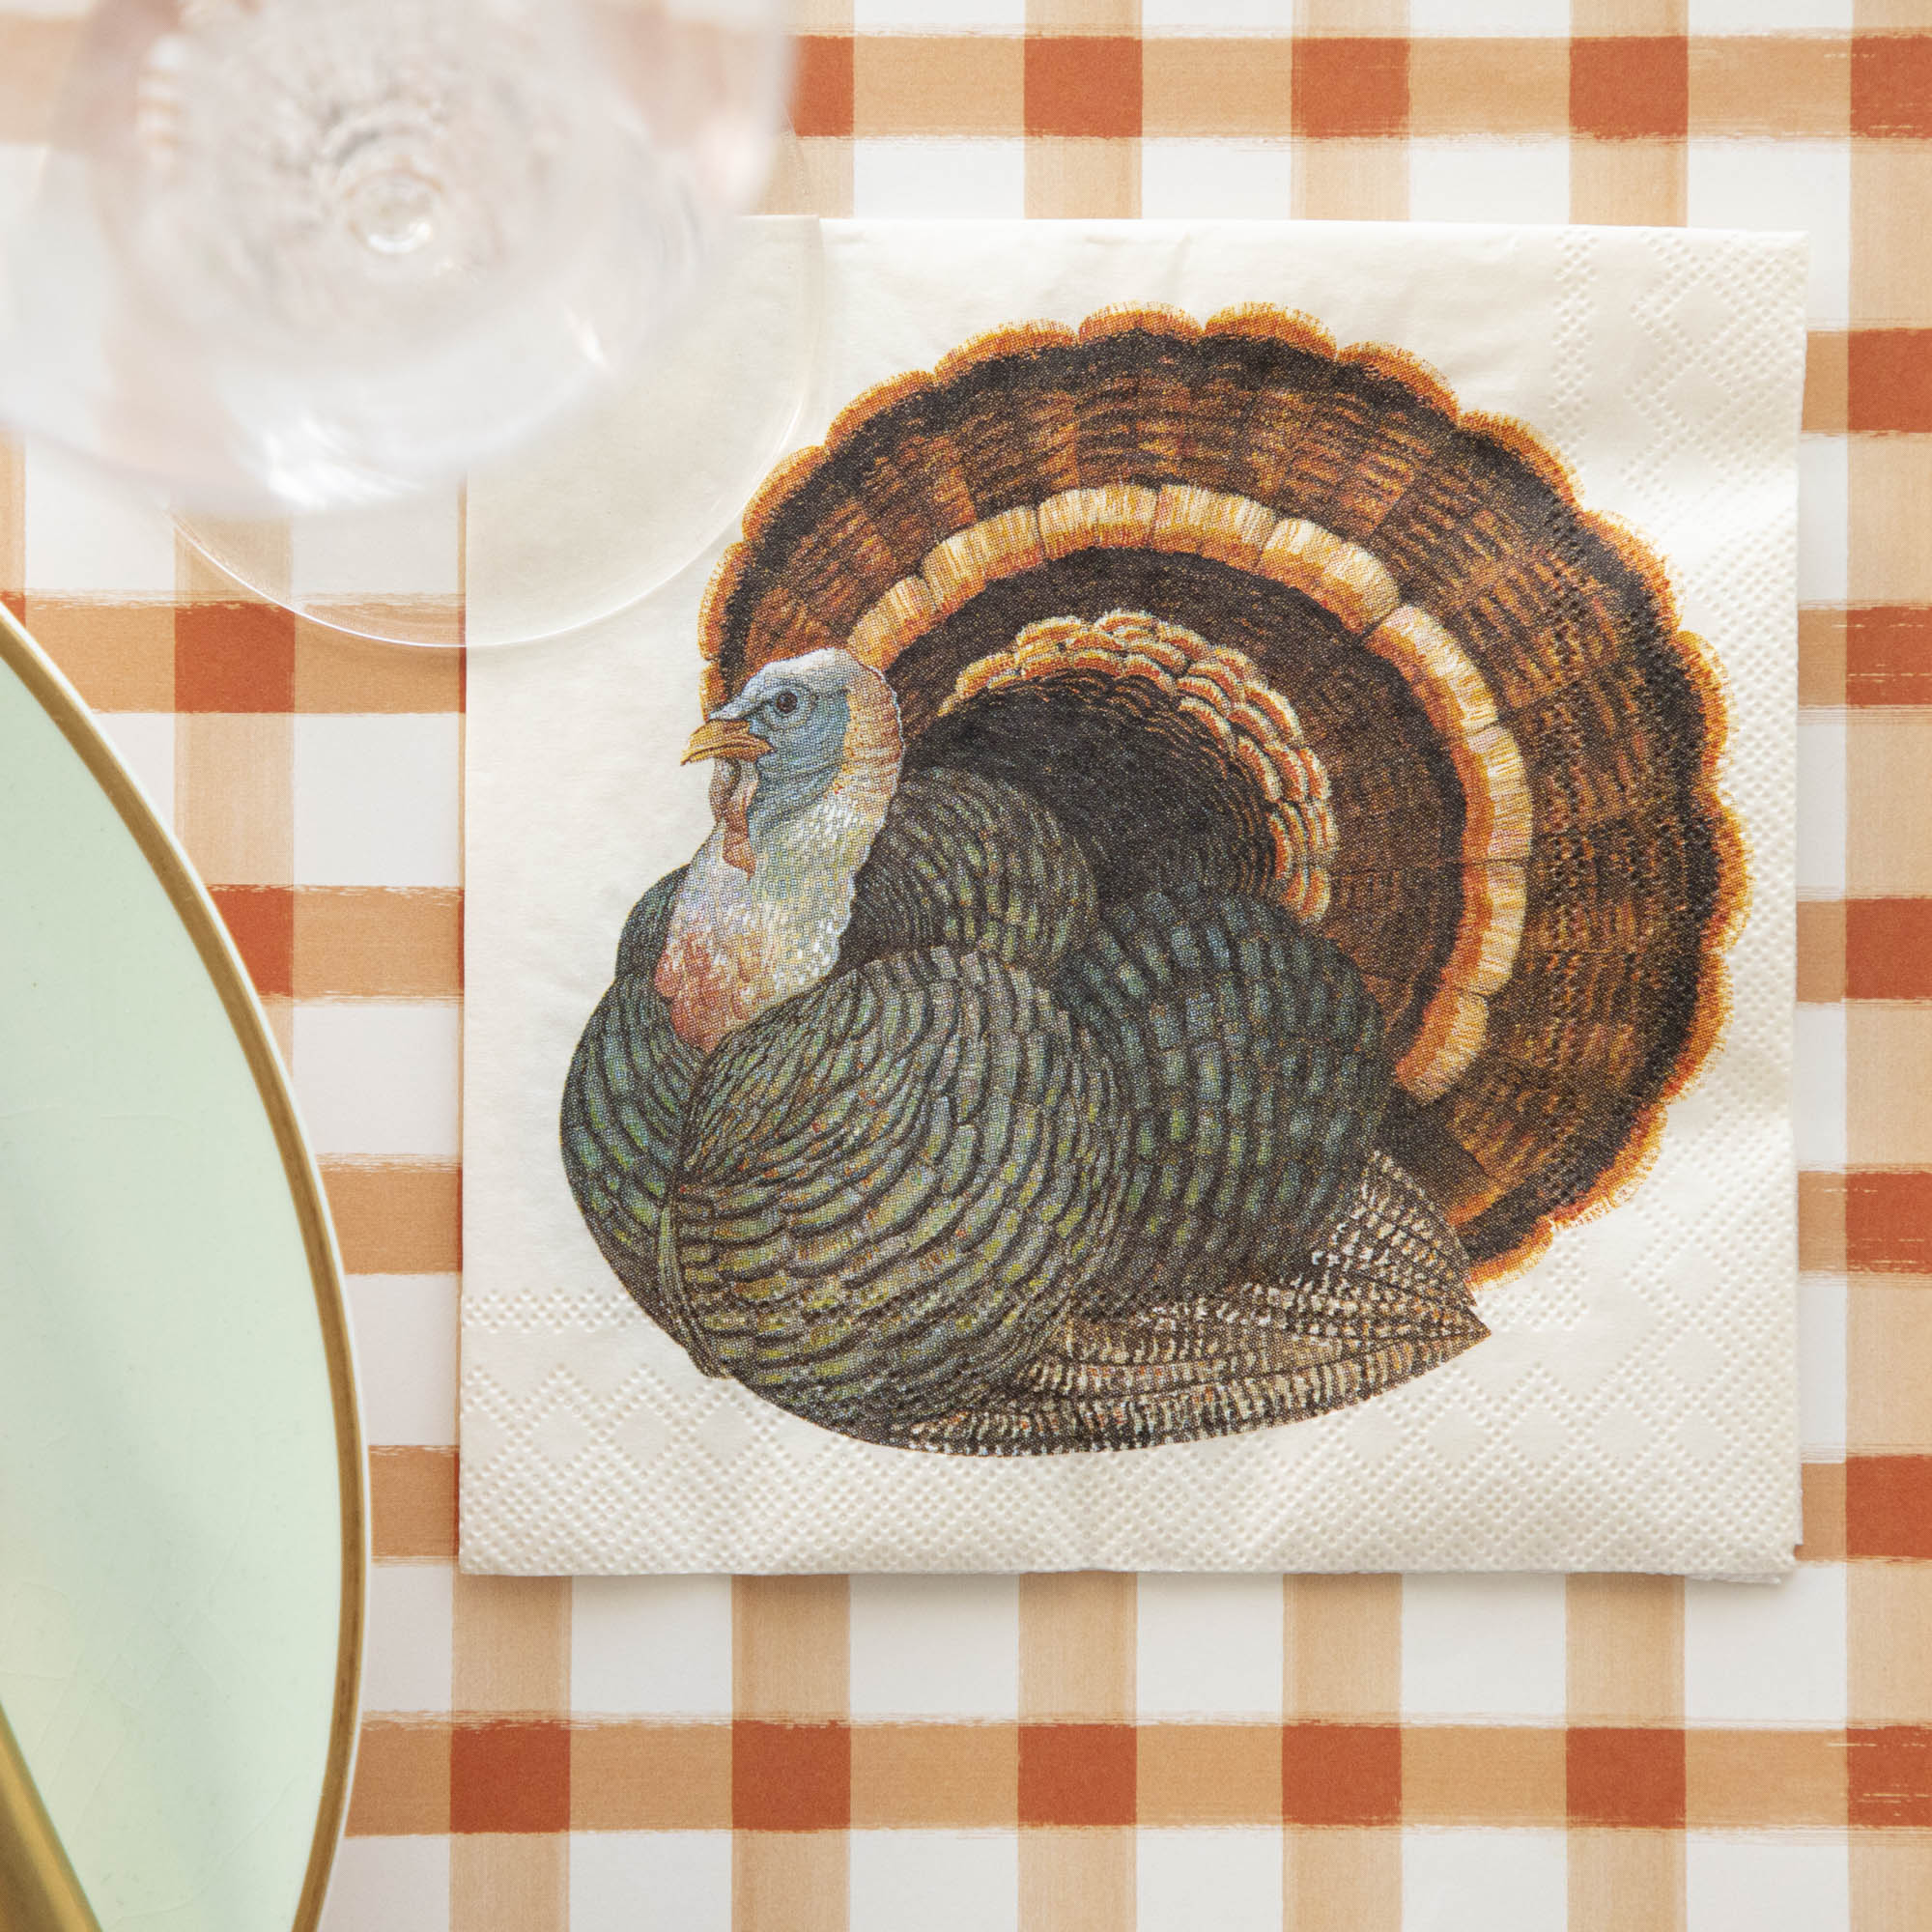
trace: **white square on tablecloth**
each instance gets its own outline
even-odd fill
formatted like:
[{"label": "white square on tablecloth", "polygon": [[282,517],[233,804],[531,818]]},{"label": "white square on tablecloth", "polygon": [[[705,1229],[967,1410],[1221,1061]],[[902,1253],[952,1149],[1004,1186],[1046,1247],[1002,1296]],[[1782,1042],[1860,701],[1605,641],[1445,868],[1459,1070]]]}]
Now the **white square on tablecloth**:
[{"label": "white square on tablecloth", "polygon": [[1141,204],[1144,216],[1154,219],[1198,218],[1280,218],[1291,213],[1294,150],[1286,139],[1162,138],[1148,136],[1141,143]]},{"label": "white square on tablecloth", "polygon": [[1000,1577],[944,1578],[860,1575],[850,1581],[850,1707],[855,1719],[1014,1721],[1018,1716],[1019,1612],[1015,1578]]},{"label": "white square on tablecloth", "polygon": [[359,1000],[298,1003],[295,1010],[293,1069],[297,1094],[312,1145],[322,1154],[453,1159],[461,1150],[457,1113],[460,1014],[454,1002]]},{"label": "white square on tablecloth", "polygon": [[1799,720],[1797,750],[1799,826],[1796,853],[1797,887],[1800,897],[1827,898],[1843,896],[1847,881],[1847,726],[1843,712],[1812,712]]},{"label": "white square on tablecloth", "polygon": [[729,1578],[706,1577],[583,1577],[573,1587],[571,1602],[571,1705],[576,1716],[725,1720],[732,1715],[731,1586]]},{"label": "white square on tablecloth", "polygon": [[364,1438],[372,1444],[447,1447],[453,1443],[456,1424],[456,1359],[457,1276],[447,1273],[364,1275],[347,1275],[345,1284],[356,1353],[356,1379]]},{"label": "white square on tablecloth", "polygon": [[447,714],[310,714],[294,718],[294,884],[322,886],[450,889],[462,884],[461,781],[462,719]]},{"label": "white square on tablecloth", "polygon": [[568,1926],[574,1932],[731,1932],[733,1833],[722,1831],[574,1832],[568,1836]]},{"label": "white square on tablecloth", "polygon": [[1849,581],[1849,442],[1843,436],[1806,435],[1800,440],[1800,466],[1803,513],[1800,526],[1798,595],[1804,604],[1841,604],[1846,600]]},{"label": "white square on tablecloth", "polygon": [[1801,1448],[1806,1457],[1829,1461],[1843,1459],[1847,1443],[1847,1351],[1848,1284],[1843,1274],[1801,1273],[1799,1288],[1799,1340],[1801,1374]]},{"label": "white square on tablecloth", "polygon": [[1459,1721],[1480,1713],[1486,1721],[1544,1722],[1564,1717],[1566,1700],[1566,1585],[1561,1576],[1484,1577],[1417,1576],[1404,1578],[1402,1632],[1402,1709],[1405,1721]]},{"label": "white square on tablecloth", "polygon": [[350,1835],[337,1844],[319,1932],[443,1932],[449,1926],[451,1838],[440,1834],[385,1837]]},{"label": "white square on tablecloth", "polygon": [[1851,229],[1851,148],[1846,140],[1734,139],[1692,139],[1687,146],[1687,219],[1697,226],[1776,230],[1804,229],[1811,248],[1807,286],[1807,319],[1813,327],[1843,327],[1849,313]]},{"label": "white square on tablecloth", "polygon": [[1845,1932],[1851,1923],[1849,1845],[1844,1835],[1764,1832],[1734,1833],[1690,1832],[1685,1837],[1686,1932]]},{"label": "white square on tablecloth", "polygon": [[1693,1581],[1686,1585],[1684,1615],[1684,1709],[1687,1722],[1842,1726],[1847,1715],[1846,1570],[1842,1564],[1804,1564],[1774,1594],[1727,1584]]},{"label": "white square on tablecloth", "polygon": [[1025,148],[1020,138],[860,137],[853,141],[853,199],[855,210],[867,217],[994,217],[1021,214],[1024,206]]},{"label": "white square on tablecloth", "polygon": [[1799,1160],[1805,1169],[1843,1169],[1847,1159],[1847,1031],[1845,1007],[1841,1005],[1801,1005],[1796,1015],[1798,1053],[1794,1111]]},{"label": "white square on tablecloth", "polygon": [[382,1713],[448,1712],[452,1700],[454,1573],[447,1563],[379,1563],[368,1571],[368,1615],[361,1688],[363,1709]]},{"label": "white square on tablecloth", "polygon": [[1410,1828],[1403,1830],[1403,1896],[1421,1905],[1428,1932],[1540,1932],[1568,1923],[1568,1834],[1559,1829]]},{"label": "white square on tablecloth", "polygon": [[173,597],[177,580],[176,533],[166,511],[145,495],[110,483],[76,458],[46,443],[36,440],[25,447],[25,589],[121,597]]},{"label": "white square on tablecloth", "polygon": [[1282,1833],[1276,1828],[1194,1827],[1185,1829],[1142,1827],[1135,1833],[1137,1923],[1170,1932],[1281,1932],[1284,1903]]},{"label": "white square on tablecloth", "polygon": [[1010,1831],[855,1830],[849,1833],[850,1877],[849,1932],[901,1932],[916,1925],[923,1932],[1016,1932],[1018,1921],[1018,1834]]},{"label": "white square on tablecloth", "polygon": [[158,818],[171,827],[173,823],[176,737],[176,720],[167,712],[95,713],[95,721],[108,735],[118,755],[135,776]]},{"label": "white square on tablecloth", "polygon": [[1414,138],[1409,143],[1409,213],[1414,220],[1563,222],[1569,215],[1569,142],[1563,138],[1514,141],[1457,138]]},{"label": "white square on tablecloth", "polygon": [[1273,1576],[1199,1577],[1148,1575],[1138,1579],[1136,1709],[1143,1719],[1278,1720],[1283,1711],[1284,1610],[1281,1580]]}]

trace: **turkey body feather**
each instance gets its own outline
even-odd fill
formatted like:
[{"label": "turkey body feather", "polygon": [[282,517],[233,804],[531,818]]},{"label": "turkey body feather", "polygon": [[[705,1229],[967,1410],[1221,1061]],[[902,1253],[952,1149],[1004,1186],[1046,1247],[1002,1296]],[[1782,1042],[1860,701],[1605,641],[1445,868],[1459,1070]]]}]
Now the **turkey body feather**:
[{"label": "turkey body feather", "polygon": [[1041,805],[1015,787],[936,770],[900,789],[859,875],[840,970],[733,1032],[707,1057],[681,1042],[651,982],[681,872],[654,886],[627,922],[615,981],[581,1038],[564,1095],[565,1167],[600,1247],[639,1302],[705,1368],[827,1428],[909,1447],[991,1455],[1137,1446],[1251,1427],[1360,1398],[1479,1340],[1453,1234],[1434,1223],[1435,1275],[1398,1267],[1388,1180],[1364,1197],[1361,1179],[1388,1081],[1379,1015],[1346,957],[1267,900],[1188,885],[1098,913],[1079,850]]},{"label": "turkey body feather", "polygon": [[1377,1151],[1365,1163],[1345,1212],[1330,1236],[1280,1282],[1233,1281],[1217,1295],[1146,1304],[1118,1320],[1076,1317],[1064,1323],[1024,1370],[973,1406],[920,1420],[883,1437],[909,1447],[990,1456],[1146,1447],[1270,1427],[1343,1406],[1394,1388],[1473,1346],[1489,1333],[1470,1304],[1461,1245],[1432,1201],[1386,1156]]},{"label": "turkey body feather", "polygon": [[1096,917],[1096,888],[1085,856],[1058,820],[1022,786],[962,771],[943,771],[903,778],[868,856],[856,877],[852,910],[839,952],[840,969],[924,944],[970,949],[1037,972],[1051,972],[1070,946],[1091,932]]},{"label": "turkey body feather", "polygon": [[1743,844],[1716,787],[1724,724],[1718,675],[1675,621],[1664,569],[1632,535],[1580,506],[1560,464],[1521,426],[1464,414],[1430,371],[1390,350],[1341,350],[1306,318],[1248,307],[1208,321],[1150,309],[1000,330],[862,398],[766,482],[711,582],[700,621],[707,716],[687,755],[720,759],[712,839],[639,902],[566,1080],[560,1124],[565,1172],[598,1247],[635,1298],[702,1367],[830,1429],[911,1448],[992,1456],[1146,1447],[1277,1424],[1380,1394],[1482,1339],[1469,1285],[1527,1266],[1564,1222],[1605,1208],[1640,1178],[1670,1100],[1695,1073],[1725,1016],[1723,952],[1745,905]]},{"label": "turkey body feather", "polygon": [[719,1364],[756,1392],[815,1421],[863,1434],[969,1401],[1026,1362],[1113,1258],[1126,1126],[1107,1065],[1031,976],[987,954],[940,947],[873,960],[762,1016],[721,1047],[693,1099],[673,1198],[677,1267],[692,1319]]},{"label": "turkey body feather", "polygon": [[1388,1090],[1379,1015],[1348,958],[1265,899],[1185,889],[1126,901],[1063,967],[1055,990],[1115,1072],[1129,1122],[1122,1249],[1101,1310],[1121,1314],[1191,1292],[1210,1294],[1247,1274],[1266,1278],[1297,1264],[1338,1211],[1364,1159]]},{"label": "turkey body feather", "polygon": [[659,1222],[674,1173],[683,1120],[703,1058],[672,1031],[667,1005],[651,984],[684,867],[654,885],[633,910],[618,947],[614,980],[590,1019],[571,1064],[560,1113],[560,1141],[566,1176],[601,1252],[647,1315],[668,1328],[674,1321],[660,1289],[657,1253]]}]

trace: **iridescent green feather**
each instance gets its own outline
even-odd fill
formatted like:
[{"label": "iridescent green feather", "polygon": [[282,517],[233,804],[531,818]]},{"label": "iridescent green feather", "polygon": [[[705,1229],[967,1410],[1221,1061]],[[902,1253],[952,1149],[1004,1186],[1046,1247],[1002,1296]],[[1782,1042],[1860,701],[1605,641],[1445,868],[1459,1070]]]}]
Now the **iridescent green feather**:
[{"label": "iridescent green feather", "polygon": [[655,885],[631,913],[618,950],[617,974],[579,1040],[564,1090],[559,1123],[564,1167],[574,1195],[599,1248],[639,1305],[662,1324],[668,1325],[658,1267],[658,1223],[673,1174],[685,1105],[703,1058],[671,1031],[668,1009],[651,984],[683,867]]},{"label": "iridescent green feather", "polygon": [[674,1204],[678,1264],[690,1317],[722,1367],[768,1399],[827,1426],[862,1435],[971,1398],[1030,1360],[1112,1255],[1122,1133],[1111,1075],[1031,975],[983,954],[938,948],[879,959],[825,982],[730,1035],[709,1061],[691,1106]]},{"label": "iridescent green feather", "polygon": [[904,775],[867,862],[856,876],[852,908],[841,945],[839,967],[846,970],[869,959],[929,946],[977,951],[1045,979],[1069,948],[1084,940],[1095,924],[1095,893],[1092,873],[1079,848],[1043,806],[1020,786],[961,771],[936,770]]},{"label": "iridescent green feather", "polygon": [[1215,1292],[1241,1274],[1279,1272],[1298,1264],[1349,1198],[1380,1117],[1389,1085],[1378,1011],[1348,957],[1269,900],[1183,887],[1108,910],[1094,937],[1065,960],[1053,985],[1057,996],[1115,1069],[1132,1135],[1119,1264],[1094,1290],[1093,1308],[1112,1312],[1186,1293]]}]

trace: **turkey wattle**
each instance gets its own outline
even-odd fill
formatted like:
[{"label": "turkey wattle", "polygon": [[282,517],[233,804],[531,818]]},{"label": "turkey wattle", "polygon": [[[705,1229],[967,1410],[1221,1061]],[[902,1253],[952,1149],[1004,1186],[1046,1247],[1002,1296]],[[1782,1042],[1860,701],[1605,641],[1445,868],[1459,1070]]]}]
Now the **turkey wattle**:
[{"label": "turkey wattle", "polygon": [[1719,733],[1711,673],[1673,622],[1661,571],[1629,538],[1577,508],[1555,464],[1513,426],[1463,418],[1427,375],[1387,353],[1340,354],[1302,319],[1244,309],[1208,324],[1138,311],[1000,333],[865,398],[766,485],[713,582],[703,619],[709,714],[688,755],[718,759],[706,845],[639,901],[568,1077],[561,1122],[564,1165],[588,1227],[629,1291],[699,1364],[825,1426],[886,1443],[982,1454],[1143,1446],[1269,1425],[1378,1394],[1482,1339],[1468,1282],[1509,1270],[1638,1173],[1669,1098],[1708,1049],[1722,1012],[1721,948],[1742,889],[1733,833],[1710,782]]}]

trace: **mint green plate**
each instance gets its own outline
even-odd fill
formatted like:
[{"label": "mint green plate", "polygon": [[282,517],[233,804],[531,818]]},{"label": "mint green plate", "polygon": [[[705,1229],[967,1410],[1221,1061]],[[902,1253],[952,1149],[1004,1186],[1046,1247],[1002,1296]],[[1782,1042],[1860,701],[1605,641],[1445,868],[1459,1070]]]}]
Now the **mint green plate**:
[{"label": "mint green plate", "polygon": [[315,1925],[345,1804],[354,1744],[366,1556],[361,1451],[337,1262],[321,1192],[263,1016],[211,901],[71,691],[10,615],[0,609],[0,1700],[19,1750],[11,1768],[0,1725],[0,1919],[84,1927],[70,1872],[104,1932],[277,1932]]}]

